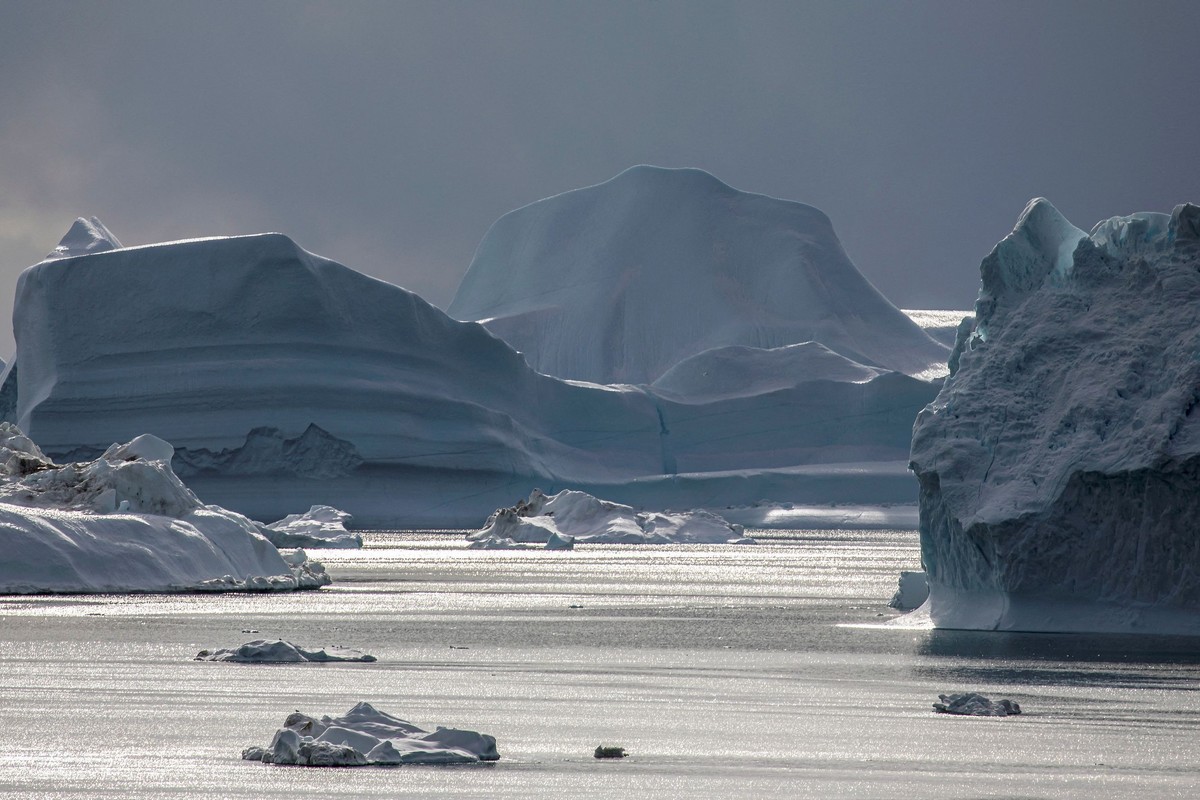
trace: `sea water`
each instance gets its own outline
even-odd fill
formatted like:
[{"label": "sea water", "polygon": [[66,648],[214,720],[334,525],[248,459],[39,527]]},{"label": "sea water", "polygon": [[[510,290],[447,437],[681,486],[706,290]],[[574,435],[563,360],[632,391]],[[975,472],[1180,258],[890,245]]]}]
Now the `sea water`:
[{"label": "sea water", "polygon": [[[263,798],[324,797],[601,798],[925,797],[1163,798],[1200,796],[1200,642],[1193,639],[963,633],[879,627],[897,614],[886,606],[900,570],[919,566],[914,531],[761,531],[759,546],[582,546],[571,552],[467,550],[460,534],[425,532],[368,533],[364,550],[319,552],[337,583],[319,592],[273,595],[0,597],[0,798]],[[481,766],[324,769],[268,766],[239,759],[244,746],[266,745],[289,712],[340,715],[360,700],[420,725],[461,727],[496,735],[502,761]],[[375,654],[375,664],[239,665],[192,661],[197,651],[276,636],[307,647],[342,645]],[[937,694],[969,690],[1018,701],[1026,713],[1010,718],[960,718],[932,713]],[[598,762],[591,754],[598,744],[625,747],[629,758]]]}]

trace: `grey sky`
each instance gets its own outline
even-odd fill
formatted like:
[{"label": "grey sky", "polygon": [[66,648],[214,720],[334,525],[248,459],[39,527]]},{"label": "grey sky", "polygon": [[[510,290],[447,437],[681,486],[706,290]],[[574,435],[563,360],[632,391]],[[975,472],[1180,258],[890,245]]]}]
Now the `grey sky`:
[{"label": "grey sky", "polygon": [[[1009,229],[1028,198],[1045,195],[1080,228],[1112,215],[1200,200],[1197,154],[1200,17],[1189,2],[1127,3],[1010,2],[830,3],[606,2],[78,2],[0,0],[0,315],[7,319],[16,275],[51,249],[76,215],[97,215],[127,245],[195,236],[280,230],[313,251],[412,289],[444,308],[489,224],[504,212],[554,193],[599,182],[636,163],[700,167],[738,188],[806,202],[828,212],[850,256],[883,293],[902,307],[968,307],[975,295],[978,262]],[[12,351],[4,326],[0,354]]]}]

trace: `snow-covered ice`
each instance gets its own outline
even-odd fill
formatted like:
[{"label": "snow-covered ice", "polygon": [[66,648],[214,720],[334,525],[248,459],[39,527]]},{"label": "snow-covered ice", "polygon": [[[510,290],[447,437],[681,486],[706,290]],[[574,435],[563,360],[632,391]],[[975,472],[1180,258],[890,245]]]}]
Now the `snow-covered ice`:
[{"label": "snow-covered ice", "polygon": [[488,230],[448,311],[458,319],[481,321],[521,352],[538,371],[555,376],[601,383],[650,383],[683,360],[707,350],[735,345],[769,349],[815,341],[855,362],[916,375],[943,363],[946,351],[876,291],[847,257],[827,215],[809,205],[738,191],[702,170],[642,166],[633,167],[603,183],[544,199],[504,215]]},{"label": "snow-covered ice", "polygon": [[1200,337],[1194,320],[1200,315],[1200,206],[1178,205],[1171,215],[1137,214],[1101,222],[1089,236],[1070,224],[1044,198],[1030,202],[1013,230],[981,264],[981,286],[974,325],[963,327],[950,362],[952,371],[936,400],[918,416],[910,461],[919,480],[922,553],[930,584],[929,615],[941,627],[1049,631],[1200,632],[1200,541],[1194,525],[1200,510]]},{"label": "snow-covered ice", "polygon": [[362,546],[362,535],[348,531],[345,525],[352,518],[350,514],[325,505],[314,505],[304,514],[292,514],[280,520],[263,526],[263,534],[278,547],[339,548],[358,548]]},{"label": "snow-covered ice", "polygon": [[678,512],[639,512],[630,506],[599,499],[580,491],[564,490],[550,497],[535,489],[527,499],[512,507],[499,509],[490,517],[483,528],[467,536],[475,546],[501,548],[523,543],[542,543],[549,549],[569,549],[568,544],[581,543],[595,544],[754,543],[753,539],[744,536],[741,525],[732,525],[717,515],[701,510]]},{"label": "snow-covered ice", "polygon": [[323,716],[319,719],[296,712],[288,715],[282,728],[277,731],[269,748],[251,747],[243,751],[242,758],[267,763],[307,766],[349,766],[417,764],[459,764],[499,760],[495,737],[468,730],[439,727],[432,731],[425,730],[411,723],[377,710],[365,702],[360,702],[342,717]]},{"label": "snow-covered ice", "polygon": [[114,444],[96,461],[56,465],[31,440],[9,422],[0,423],[0,552],[0,593],[276,590],[314,588],[331,582],[319,563],[308,560],[302,549],[282,555],[246,517],[216,506],[205,505],[170,471],[171,445],[151,435],[142,435],[123,445]]},{"label": "snow-covered ice", "polygon": [[287,641],[259,639],[247,642],[235,648],[225,648],[213,650],[202,650],[195,656],[195,660],[240,663],[295,663],[374,662],[378,659],[374,656],[345,648],[332,648],[333,653],[324,648],[313,650],[306,649]]},{"label": "snow-covered ice", "polygon": [[101,252],[124,247],[97,217],[88,218],[77,218],[57,246],[46,256],[47,260]]},{"label": "snow-covered ice", "polygon": [[939,695],[939,702],[933,703],[933,708],[936,712],[956,715],[973,716],[1002,717],[1022,714],[1021,709],[1018,703],[1008,699],[1001,699],[995,702],[980,694],[972,692],[945,694]]}]

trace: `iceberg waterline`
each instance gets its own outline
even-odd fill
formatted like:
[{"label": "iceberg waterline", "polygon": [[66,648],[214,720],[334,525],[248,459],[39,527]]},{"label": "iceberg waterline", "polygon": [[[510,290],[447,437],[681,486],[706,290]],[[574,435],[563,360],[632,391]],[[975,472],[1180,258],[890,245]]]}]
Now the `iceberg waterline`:
[{"label": "iceberg waterline", "polygon": [[1200,206],[1180,205],[1170,214],[1137,214],[1100,222],[1089,236],[1067,222],[1046,200],[1030,203],[1014,229],[981,264],[982,281],[975,323],[962,328],[951,363],[952,373],[934,402],[918,416],[910,463],[919,480],[922,557],[930,581],[929,615],[937,626],[1004,630],[1200,632],[1200,539],[1194,532],[1200,494],[1200,415],[1194,413],[1200,394],[1200,334],[1193,323],[1200,311]]},{"label": "iceberg waterline", "polygon": [[[783,340],[810,334],[793,324],[761,348],[744,345],[731,332],[710,351],[690,353],[656,385],[601,385],[553,377],[531,369],[524,356],[474,322],[457,322],[415,295],[304,251],[280,234],[208,239],[96,251],[65,244],[61,256],[29,268],[19,281],[14,324],[18,352],[0,387],[0,406],[15,384],[12,415],[56,457],[84,457],[148,430],[176,445],[175,468],[205,497],[258,519],[275,519],[315,503],[347,510],[360,527],[467,527],[534,486],[577,489],[634,505],[717,508],[768,501],[814,504],[912,502],[912,482],[903,470],[912,416],[934,396],[936,385],[906,375],[946,353],[862,281],[828,231],[796,276],[765,258],[762,268],[784,283],[828,270],[837,276],[839,302],[815,314],[828,322],[857,300],[867,304],[847,316],[870,341],[887,342],[897,360],[912,344],[919,353],[903,364],[879,357],[860,361],[823,343]],[[760,197],[742,209],[772,227],[777,207]],[[654,194],[662,176],[642,169],[621,180]],[[701,204],[710,202],[714,178],[692,182]],[[658,302],[688,306],[693,301],[683,296]],[[800,216],[819,221],[820,213],[810,208]]]}]

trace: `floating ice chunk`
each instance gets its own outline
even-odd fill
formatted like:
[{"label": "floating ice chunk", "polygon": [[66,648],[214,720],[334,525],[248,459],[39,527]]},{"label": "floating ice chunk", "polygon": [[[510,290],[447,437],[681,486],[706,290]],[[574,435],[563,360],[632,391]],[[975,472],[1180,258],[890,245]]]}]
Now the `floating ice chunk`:
[{"label": "floating ice chunk", "polygon": [[346,529],[345,524],[352,518],[350,514],[326,505],[314,505],[304,514],[293,514],[273,523],[264,526],[264,535],[279,547],[340,548],[361,548],[363,542],[361,534],[353,533]]},{"label": "floating ice chunk", "polygon": [[433,731],[427,731],[413,724],[379,711],[367,703],[361,702],[343,717],[318,719],[299,713],[290,714],[268,748],[250,747],[243,751],[242,758],[268,763],[310,766],[341,766],[472,763],[499,760],[495,737],[473,731],[439,727]]},{"label": "floating ice chunk", "polygon": [[937,712],[957,715],[1002,717],[1021,714],[1020,704],[1008,699],[993,701],[980,694],[972,692],[945,695],[939,695],[939,702],[933,704],[933,709]]},{"label": "floating ice chunk", "polygon": [[744,536],[742,525],[732,525],[717,515],[701,510],[682,512],[637,512],[632,507],[599,499],[583,492],[568,489],[549,497],[536,488],[527,500],[519,501],[514,507],[496,510],[482,529],[467,536],[476,547],[506,547],[518,543],[545,543],[548,549],[564,549],[562,540],[570,539],[572,543],[613,544],[728,543],[750,544],[755,541]]},{"label": "floating ice chunk", "polygon": [[364,662],[369,663],[377,660],[374,656],[345,648],[334,648],[334,652],[330,653],[325,649],[307,650],[292,643],[281,640],[264,640],[260,639],[245,643],[234,649],[203,650],[198,653],[194,660],[242,663]]}]

